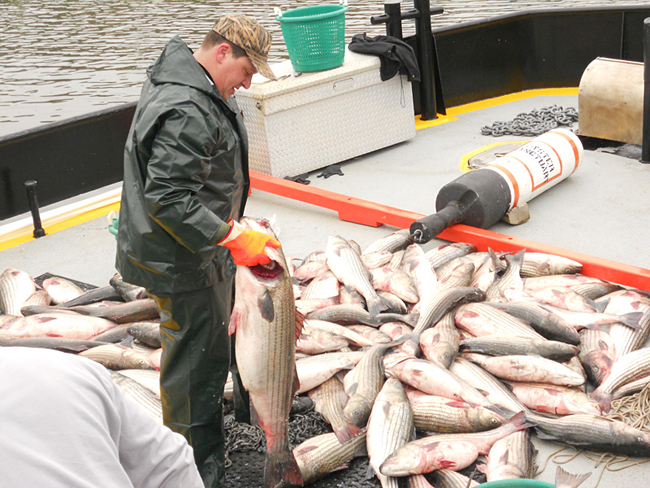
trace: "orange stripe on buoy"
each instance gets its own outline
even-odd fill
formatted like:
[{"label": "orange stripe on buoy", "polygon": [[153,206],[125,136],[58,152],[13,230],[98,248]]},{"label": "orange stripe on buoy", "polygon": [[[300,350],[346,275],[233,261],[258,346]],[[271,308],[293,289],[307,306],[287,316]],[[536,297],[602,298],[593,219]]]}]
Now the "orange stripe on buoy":
[{"label": "orange stripe on buoy", "polygon": [[566,139],[570,144],[573,150],[575,162],[574,171],[573,169],[572,174],[578,168],[579,162],[579,151],[577,146],[574,140],[569,136],[565,133],[560,131],[555,130],[551,130],[550,132],[558,135]]},{"label": "orange stripe on buoy", "polygon": [[511,208],[513,208],[517,206],[520,194],[518,182],[512,173],[504,167],[499,165],[491,164],[485,167],[492,167],[498,169],[504,173],[508,178],[513,186],[514,194],[514,201]]}]

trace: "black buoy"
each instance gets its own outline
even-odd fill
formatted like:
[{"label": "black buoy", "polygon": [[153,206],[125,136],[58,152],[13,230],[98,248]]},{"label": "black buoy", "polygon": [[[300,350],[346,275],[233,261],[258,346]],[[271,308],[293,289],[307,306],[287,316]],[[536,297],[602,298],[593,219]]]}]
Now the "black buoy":
[{"label": "black buoy", "polygon": [[36,187],[37,181],[33,180],[28,180],[23,183],[27,192],[28,200],[32,216],[34,227],[33,235],[36,239],[42,237],[46,235],[41,222],[38,204],[35,187]]},{"label": "black buoy", "polygon": [[480,228],[489,228],[505,216],[511,209],[520,206],[563,180],[575,171],[579,165],[583,147],[577,136],[566,129],[554,129],[525,144],[479,169],[464,174],[441,188],[436,199],[436,213],[413,222],[410,227],[410,234],[416,243],[423,244],[431,240],[447,228],[458,223]]}]

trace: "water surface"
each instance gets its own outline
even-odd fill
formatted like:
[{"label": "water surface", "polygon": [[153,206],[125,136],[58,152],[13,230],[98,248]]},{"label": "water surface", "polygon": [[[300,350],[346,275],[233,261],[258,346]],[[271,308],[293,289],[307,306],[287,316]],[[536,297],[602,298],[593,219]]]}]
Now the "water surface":
[{"label": "water surface", "polygon": [[[170,37],[178,33],[191,48],[196,48],[219,15],[237,12],[254,16],[274,34],[270,60],[277,62],[288,58],[279,22],[275,20],[274,7],[280,7],[283,11],[302,6],[336,2],[310,0],[258,1],[219,0],[0,0],[0,136],[116,105],[136,101],[148,66],[155,60]],[[432,17],[432,25],[436,27],[500,15],[521,9],[581,6],[610,5],[623,2],[596,0],[441,0],[436,3],[445,9],[444,14]],[[349,0],[349,9],[346,16],[346,38],[365,32],[372,36],[386,33],[383,25],[371,26],[370,17],[383,13],[383,2],[375,0]],[[404,35],[413,33],[413,21],[404,21]],[[640,0],[625,0],[624,5],[648,4]],[[411,8],[412,2],[402,2],[402,9]]]}]

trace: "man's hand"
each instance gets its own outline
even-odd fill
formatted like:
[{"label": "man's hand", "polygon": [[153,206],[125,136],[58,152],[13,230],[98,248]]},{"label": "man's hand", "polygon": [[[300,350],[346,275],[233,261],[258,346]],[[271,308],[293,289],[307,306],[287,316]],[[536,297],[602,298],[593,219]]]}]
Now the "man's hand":
[{"label": "man's hand", "polygon": [[230,251],[236,265],[241,265],[250,267],[259,264],[269,264],[270,258],[266,255],[265,248],[267,245],[274,248],[280,248],[280,243],[269,235],[265,233],[247,229],[237,222],[231,219],[227,222],[231,224],[231,229],[227,236],[217,244],[228,248]]}]

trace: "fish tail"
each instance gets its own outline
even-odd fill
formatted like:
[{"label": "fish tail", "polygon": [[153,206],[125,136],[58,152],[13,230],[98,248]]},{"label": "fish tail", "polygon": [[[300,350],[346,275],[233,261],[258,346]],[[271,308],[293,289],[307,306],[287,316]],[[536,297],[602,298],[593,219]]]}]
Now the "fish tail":
[{"label": "fish tail", "polygon": [[268,452],[265,465],[265,475],[264,479],[266,488],[275,488],[279,486],[287,487],[288,486],[303,486],[304,484],[301,472],[292,451],[284,450]]},{"label": "fish tail", "polygon": [[631,313],[626,313],[619,316],[619,321],[625,325],[632,328],[639,330],[642,326],[639,324],[640,318],[644,315],[640,312],[629,312]]},{"label": "fish tail", "polygon": [[342,424],[333,429],[338,440],[342,444],[351,439],[363,433],[362,429],[361,429],[352,423],[347,420],[345,420]]},{"label": "fish tail", "polygon": [[382,310],[386,310],[388,308],[387,305],[388,302],[382,297],[376,295],[366,299],[367,308],[370,315],[373,319],[376,319],[378,315]]},{"label": "fish tail", "polygon": [[556,471],[555,484],[557,486],[561,486],[569,488],[576,488],[590,476],[591,472],[586,473],[581,475],[572,474],[563,469],[561,466],[558,466]]}]

